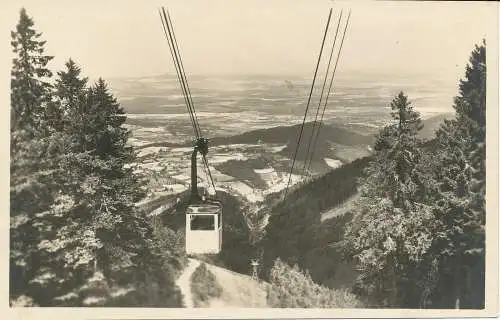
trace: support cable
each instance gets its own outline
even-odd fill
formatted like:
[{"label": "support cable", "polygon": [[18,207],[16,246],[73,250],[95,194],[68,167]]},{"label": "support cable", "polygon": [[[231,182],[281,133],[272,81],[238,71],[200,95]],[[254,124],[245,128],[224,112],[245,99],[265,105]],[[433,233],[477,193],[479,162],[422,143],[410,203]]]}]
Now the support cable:
[{"label": "support cable", "polygon": [[297,144],[290,171],[289,177],[285,191],[284,198],[286,198],[291,181],[293,171],[299,147],[303,132],[305,122],[307,117],[309,106],[311,99],[317,74],[321,58],[326,37],[332,13],[332,9],[330,9],[327,24],[325,30],[321,47],[313,79],[306,108],[302,124],[298,138]]},{"label": "support cable", "polygon": [[180,57],[180,52],[178,48],[178,44],[175,35],[172,22],[168,11],[167,10],[167,15],[169,23],[171,27],[173,38],[173,42],[175,45],[176,51],[178,52],[179,56],[180,67],[184,76],[186,88],[187,88],[188,99],[190,100],[191,110],[193,114],[195,121],[196,126],[199,133],[199,136],[202,137],[202,133],[198,121],[190,89],[187,79],[185,75],[185,71],[181,56]]},{"label": "support cable", "polygon": [[[159,10],[160,17],[161,19],[162,25],[167,41],[172,58],[176,72],[177,77],[180,85],[181,85],[181,89],[183,97],[188,108],[188,112],[190,109],[190,107],[187,95],[182,84],[181,76],[180,75],[181,73],[178,66],[175,58],[174,49],[171,44],[169,36],[166,25],[167,22],[164,19],[161,11]],[[190,118],[195,134],[196,138],[200,138],[197,130],[196,129],[195,120],[190,111],[189,114]]]},{"label": "support cable", "polygon": [[[185,73],[184,67],[175,35],[172,22],[169,13],[165,11],[164,6],[160,14],[165,33],[169,42],[169,46],[174,62],[185,100],[197,140],[198,139],[202,138],[201,129],[199,125],[189,85]],[[208,162],[205,154],[202,154],[204,167],[203,168],[213,187],[215,193],[216,190],[214,182]]]},{"label": "support cable", "polygon": [[312,161],[317,143],[321,127],[325,112],[328,102],[331,90],[339,59],[343,45],[346,33],[348,26],[351,13],[350,9],[349,12],[344,30],[339,50],[333,72],[328,91],[322,113],[317,132],[314,142],[312,151],[311,156],[311,162],[309,163],[309,167]]},{"label": "support cable", "polygon": [[[334,38],[334,40],[330,55],[324,80],[318,105],[316,112],[315,119],[313,123],[312,130],[307,149],[305,156],[305,159],[303,167],[303,174],[306,175],[309,170],[311,163],[308,164],[308,160],[310,152],[310,148],[312,144],[316,127],[318,121],[319,111],[320,111],[326,84],[334,51],[341,20],[342,18],[343,10],[341,10]],[[307,166],[307,171],[305,170]]]}]

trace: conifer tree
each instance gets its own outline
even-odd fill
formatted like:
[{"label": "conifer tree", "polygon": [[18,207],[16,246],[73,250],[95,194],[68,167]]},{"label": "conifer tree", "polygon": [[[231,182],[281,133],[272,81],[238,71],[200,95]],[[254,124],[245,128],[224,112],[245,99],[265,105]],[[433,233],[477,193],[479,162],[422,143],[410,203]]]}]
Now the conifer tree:
[{"label": "conifer tree", "polygon": [[127,140],[130,134],[129,130],[124,128],[125,116],[124,111],[110,93],[104,80],[99,79],[89,92],[89,107],[87,115],[88,121],[85,128],[86,144],[86,150],[91,150],[91,158],[89,176],[93,179],[87,183],[93,190],[92,195],[87,201],[92,204],[95,215],[94,225],[98,232],[98,236],[105,244],[99,254],[100,264],[105,270],[105,275],[108,275],[109,267],[130,254],[130,259],[149,250],[145,239],[152,238],[152,228],[145,219],[147,219],[136,212],[135,203],[145,195],[140,180],[128,165],[133,163],[135,156],[131,146],[127,145]]},{"label": "conifer tree", "polygon": [[20,129],[29,132],[29,136],[33,136],[34,132],[43,128],[44,122],[44,109],[50,100],[51,94],[51,85],[49,81],[52,74],[46,65],[54,58],[44,54],[44,50],[45,41],[40,40],[42,34],[36,31],[34,27],[34,22],[32,18],[28,16],[26,11],[23,7],[20,12],[20,18],[15,31],[11,31],[11,46],[16,56],[13,60],[13,65],[11,71],[11,130],[15,130]]},{"label": "conifer tree", "polygon": [[44,54],[45,41],[40,40],[42,34],[35,30],[34,22],[23,7],[20,12],[20,18],[15,30],[11,34],[12,39],[11,44],[15,55],[11,72],[11,147],[10,190],[10,214],[11,218],[10,231],[10,292],[11,302],[19,298],[37,305],[39,298],[43,298],[40,288],[40,279],[36,279],[35,273],[41,269],[41,263],[42,259],[36,247],[41,235],[37,229],[36,215],[48,209],[53,204],[53,196],[51,187],[54,176],[53,164],[54,142],[50,136],[50,124],[46,110],[51,104],[51,88],[50,81],[51,73],[47,66],[52,57]]},{"label": "conifer tree", "polygon": [[358,282],[358,288],[363,295],[373,299],[376,304],[391,307],[417,307],[420,299],[420,289],[418,283],[420,265],[423,261],[432,239],[429,231],[432,220],[432,214],[426,202],[424,181],[420,164],[421,155],[420,146],[421,142],[417,137],[417,133],[422,127],[419,113],[414,110],[407,97],[401,91],[391,103],[392,115],[394,123],[381,130],[375,144],[374,161],[367,167],[361,189],[361,195],[354,213],[354,218],[347,228],[344,240],[350,256],[354,258],[361,273]]},{"label": "conifer tree", "polygon": [[[75,284],[85,287],[87,282],[102,273],[111,290],[121,288],[127,292],[127,298],[122,298],[110,303],[119,305],[124,303],[140,305],[147,303],[158,306],[166,306],[177,303],[174,291],[173,274],[166,273],[168,259],[164,259],[166,254],[159,251],[158,241],[152,227],[146,217],[136,209],[135,203],[145,195],[141,178],[136,176],[131,165],[135,160],[135,155],[131,147],[126,143],[131,131],[122,127],[126,119],[124,111],[110,92],[104,80],[100,79],[91,87],[86,87],[87,79],[80,76],[80,69],[71,59],[66,65],[66,71],[58,73],[57,92],[63,111],[64,132],[68,138],[67,151],[61,166],[67,177],[62,183],[66,197],[72,201],[65,218],[67,222],[72,221],[65,230],[65,234],[60,233],[57,238],[71,239],[73,247],[65,257],[66,263],[71,263],[75,270],[83,269],[78,273],[82,276]],[[92,300],[78,295],[79,303]],[[169,301],[168,294],[174,299]]]},{"label": "conifer tree", "polygon": [[17,56],[12,69],[11,113],[12,117],[11,142],[11,210],[10,293],[12,305],[66,306],[179,306],[180,299],[173,280],[177,269],[182,265],[182,258],[177,249],[178,243],[161,243],[157,237],[167,234],[174,239],[168,232],[155,232],[146,217],[134,206],[144,195],[143,181],[133,173],[131,164],[135,161],[135,154],[127,142],[130,132],[124,128],[125,114],[102,79],[90,88],[76,63],[70,59],[56,81],[53,100],[49,78],[51,74],[46,65],[51,58],[43,55],[43,41],[37,40],[41,35],[33,30],[33,22],[23,8],[17,31],[12,33],[12,46]]},{"label": "conifer tree", "polygon": [[43,257],[43,264],[35,276],[39,278],[51,274],[50,281],[45,281],[45,287],[40,289],[44,294],[44,299],[42,305],[82,305],[74,291],[78,286],[82,286],[93,273],[92,263],[95,259],[95,253],[102,245],[96,237],[91,222],[91,216],[87,215],[86,204],[82,200],[84,194],[80,187],[84,180],[79,170],[84,153],[78,148],[80,139],[79,131],[75,130],[81,123],[75,115],[83,114],[85,110],[85,87],[86,79],[79,79],[79,70],[71,60],[66,64],[67,72],[59,72],[55,87],[56,99],[54,104],[59,118],[55,121],[51,138],[53,146],[55,163],[52,168],[54,174],[51,184],[51,191],[54,198],[53,204],[44,211],[37,215],[37,230],[41,235],[37,247],[39,255]]},{"label": "conifer tree", "polygon": [[436,232],[437,238],[434,245],[434,251],[440,262],[440,274],[439,285],[434,295],[436,307],[457,308],[480,308],[484,306],[485,226],[485,187],[486,173],[485,169],[486,105],[486,47],[484,41],[481,46],[475,46],[466,69],[465,78],[460,81],[459,94],[455,99],[454,108],[457,114],[453,120],[445,121],[437,133],[437,138],[440,152],[437,158],[437,164],[434,168],[434,175],[436,183],[434,198],[436,205],[437,228]]},{"label": "conifer tree", "polygon": [[[57,72],[58,78],[55,85],[55,94],[57,98],[59,106],[61,120],[58,129],[70,135],[76,135],[80,132],[79,128],[83,125],[85,110],[86,95],[88,90],[87,86],[88,78],[81,76],[81,68],[70,58],[65,64],[66,70]],[[79,140],[74,137],[73,142],[77,142]],[[73,150],[74,151],[81,151],[79,150]]]}]

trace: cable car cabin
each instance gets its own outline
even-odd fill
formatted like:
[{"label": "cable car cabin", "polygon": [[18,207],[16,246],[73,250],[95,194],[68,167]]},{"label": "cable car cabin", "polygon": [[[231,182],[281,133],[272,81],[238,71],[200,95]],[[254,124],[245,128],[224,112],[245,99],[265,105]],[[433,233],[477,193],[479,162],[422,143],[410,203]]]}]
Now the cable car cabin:
[{"label": "cable car cabin", "polygon": [[208,200],[202,199],[199,195],[197,187],[197,176],[196,159],[198,150],[204,156],[208,151],[208,139],[198,138],[195,144],[191,160],[191,199],[186,211],[185,244],[186,254],[217,254],[221,251],[222,241],[222,207],[221,203],[215,200]]},{"label": "cable car cabin", "polygon": [[185,237],[187,254],[217,254],[221,251],[222,237],[221,214],[222,208],[218,205],[207,203],[203,203],[201,204],[189,205],[186,212],[186,232]]}]

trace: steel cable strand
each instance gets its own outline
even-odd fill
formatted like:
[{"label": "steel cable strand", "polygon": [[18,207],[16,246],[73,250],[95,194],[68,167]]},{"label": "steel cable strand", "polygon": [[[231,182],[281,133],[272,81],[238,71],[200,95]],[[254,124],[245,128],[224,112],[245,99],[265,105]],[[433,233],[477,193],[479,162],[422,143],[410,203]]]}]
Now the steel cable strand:
[{"label": "steel cable strand", "polygon": [[303,120],[299,134],[296,148],[293,159],[287,184],[284,195],[284,199],[286,198],[290,184],[295,163],[303,132],[304,126],[306,120],[312,94],[320,62],[325,41],[332,13],[332,8],[330,10],[327,22],[320,51],[313,79],[305,112]]},{"label": "steel cable strand", "polygon": [[311,161],[312,161],[317,143],[322,123],[329,98],[331,90],[339,59],[343,45],[351,13],[350,9],[347,19],[346,24],[341,42],[334,69],[330,83],[328,92],[324,106],[318,128],[316,137],[314,142],[312,151],[311,156]]}]

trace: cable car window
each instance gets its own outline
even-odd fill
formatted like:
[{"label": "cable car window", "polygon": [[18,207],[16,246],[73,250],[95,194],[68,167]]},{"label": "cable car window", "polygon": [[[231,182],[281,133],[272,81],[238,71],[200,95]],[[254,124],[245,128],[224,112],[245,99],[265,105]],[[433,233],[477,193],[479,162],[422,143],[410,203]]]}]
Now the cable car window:
[{"label": "cable car window", "polygon": [[215,230],[215,223],[214,216],[212,215],[194,215],[192,216],[191,217],[191,230]]}]

